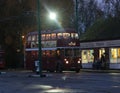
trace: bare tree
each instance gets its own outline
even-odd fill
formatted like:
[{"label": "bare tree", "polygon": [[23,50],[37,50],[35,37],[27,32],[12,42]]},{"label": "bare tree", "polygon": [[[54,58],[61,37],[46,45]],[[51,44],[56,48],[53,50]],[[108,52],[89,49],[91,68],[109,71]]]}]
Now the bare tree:
[{"label": "bare tree", "polygon": [[103,3],[105,4],[104,7],[104,11],[106,16],[109,17],[116,17],[120,19],[120,0],[104,0]]},{"label": "bare tree", "polygon": [[[77,0],[78,2],[77,1],[78,5],[78,16],[77,14],[78,18],[78,25],[80,26],[78,26],[80,33],[84,33],[82,32],[86,31],[86,29],[92,25],[96,19],[100,18],[103,14],[102,10],[98,7],[96,0]],[[76,5],[76,0],[74,0],[75,5],[74,3],[75,7]]]}]

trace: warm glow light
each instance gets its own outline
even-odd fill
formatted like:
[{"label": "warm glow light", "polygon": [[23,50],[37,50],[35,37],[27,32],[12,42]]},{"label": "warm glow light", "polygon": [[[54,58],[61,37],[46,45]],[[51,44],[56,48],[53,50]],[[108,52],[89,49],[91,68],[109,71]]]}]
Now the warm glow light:
[{"label": "warm glow light", "polygon": [[26,36],[22,35],[22,39],[23,38]]}]

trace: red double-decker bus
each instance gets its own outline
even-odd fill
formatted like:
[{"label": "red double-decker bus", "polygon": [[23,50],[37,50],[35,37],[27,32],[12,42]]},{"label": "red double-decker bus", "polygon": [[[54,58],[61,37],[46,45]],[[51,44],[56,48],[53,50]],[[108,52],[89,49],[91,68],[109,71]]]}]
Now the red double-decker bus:
[{"label": "red double-decker bus", "polygon": [[5,67],[5,52],[2,50],[0,50],[0,69],[6,68]]},{"label": "red double-decker bus", "polygon": [[[79,45],[80,47],[79,37],[75,30],[73,29],[56,29],[58,30],[50,31],[41,31],[41,38],[42,56],[42,70],[51,71],[49,72],[57,71],[62,72],[64,70],[73,70],[77,72],[79,72],[81,65],[81,59],[80,50]],[[30,32],[27,34],[26,41],[26,46],[25,51],[26,59],[25,64],[26,62],[26,68],[29,69],[34,70],[35,68],[35,61],[38,60],[38,32],[36,31],[34,32]]]}]

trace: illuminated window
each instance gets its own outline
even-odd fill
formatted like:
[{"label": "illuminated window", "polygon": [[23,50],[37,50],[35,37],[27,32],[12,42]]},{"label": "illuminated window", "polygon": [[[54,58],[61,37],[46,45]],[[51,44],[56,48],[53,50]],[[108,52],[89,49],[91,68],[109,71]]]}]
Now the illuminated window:
[{"label": "illuminated window", "polygon": [[57,35],[58,39],[61,39],[62,37],[62,33],[58,33]]},{"label": "illuminated window", "polygon": [[31,42],[31,48],[35,48],[36,46],[35,42]]},{"label": "illuminated window", "polygon": [[50,56],[50,50],[47,50],[46,52],[46,56]]},{"label": "illuminated window", "polygon": [[120,63],[120,48],[111,48],[110,51],[110,63]]},{"label": "illuminated window", "polygon": [[48,40],[52,37],[51,36],[50,34],[46,34],[46,40]]},{"label": "illuminated window", "polygon": [[75,34],[73,33],[71,33],[71,38],[74,38],[75,36]]},{"label": "illuminated window", "polygon": [[118,48],[118,58],[120,58],[120,48]]},{"label": "illuminated window", "polygon": [[56,34],[54,32],[52,35],[51,33],[51,38],[54,39],[56,39]]},{"label": "illuminated window", "polygon": [[71,33],[71,38],[79,39],[79,37],[77,33]]},{"label": "illuminated window", "polygon": [[79,37],[77,33],[75,33],[75,38],[78,39],[79,39]]},{"label": "illuminated window", "polygon": [[42,56],[45,56],[46,55],[45,51],[42,51]]},{"label": "illuminated window", "polygon": [[68,38],[70,37],[70,33],[63,33],[63,38],[67,39]]},{"label": "illuminated window", "polygon": [[42,35],[41,39],[44,40],[45,40],[45,34],[42,34]]},{"label": "illuminated window", "polygon": [[28,36],[28,41],[31,41],[31,36]]},{"label": "illuminated window", "polygon": [[82,58],[82,62],[85,63],[93,62],[94,60],[94,56],[93,55],[94,51],[92,50],[82,50],[82,56],[81,54]]},{"label": "illuminated window", "polygon": [[57,50],[57,55],[60,55],[60,50]]},{"label": "illuminated window", "polygon": [[55,56],[56,55],[56,51],[55,50],[51,50],[51,56]]},{"label": "illuminated window", "polygon": [[103,48],[102,47],[99,51],[99,58],[101,58],[101,54],[102,56],[105,52],[105,49]]},{"label": "illuminated window", "polygon": [[35,41],[36,37],[34,34],[32,37],[32,41]]}]

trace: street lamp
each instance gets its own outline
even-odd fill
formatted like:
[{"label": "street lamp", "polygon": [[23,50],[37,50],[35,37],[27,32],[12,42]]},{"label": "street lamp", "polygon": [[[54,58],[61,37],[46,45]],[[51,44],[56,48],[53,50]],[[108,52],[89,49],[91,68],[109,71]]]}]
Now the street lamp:
[{"label": "street lamp", "polygon": [[49,11],[49,18],[55,22],[54,27],[56,26],[60,28],[62,28],[60,20],[58,20],[58,17],[56,13],[54,12]]},{"label": "street lamp", "polygon": [[54,12],[50,12],[49,15],[50,19],[52,20],[56,20],[56,13]]},{"label": "street lamp", "polygon": [[[40,12],[41,14],[40,7],[40,0],[37,0],[37,18],[38,32],[38,54],[39,68],[39,73],[40,77],[45,77],[47,75],[43,75],[42,72],[42,53],[41,40],[41,23]],[[50,19],[55,20],[56,18],[56,14],[54,12],[50,12]]]}]

